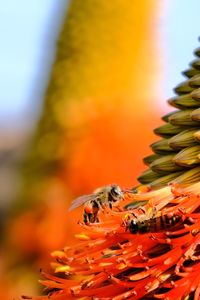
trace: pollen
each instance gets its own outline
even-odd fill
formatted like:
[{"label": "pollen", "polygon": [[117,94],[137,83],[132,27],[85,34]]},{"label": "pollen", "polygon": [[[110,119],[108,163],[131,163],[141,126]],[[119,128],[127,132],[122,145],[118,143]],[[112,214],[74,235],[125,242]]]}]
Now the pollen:
[{"label": "pollen", "polygon": [[86,234],[76,234],[75,237],[80,240],[90,240],[90,236],[89,238]]},{"label": "pollen", "polygon": [[67,265],[62,266],[64,265],[62,265],[55,268],[55,273],[59,273],[59,272],[63,273],[68,272],[71,270],[71,267]]}]

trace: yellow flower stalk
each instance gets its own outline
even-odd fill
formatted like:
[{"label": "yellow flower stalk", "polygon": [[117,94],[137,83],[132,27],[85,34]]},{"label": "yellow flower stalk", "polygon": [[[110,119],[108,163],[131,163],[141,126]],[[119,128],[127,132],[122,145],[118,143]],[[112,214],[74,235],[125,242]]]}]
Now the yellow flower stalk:
[{"label": "yellow flower stalk", "polygon": [[[136,171],[130,166],[136,164],[138,169],[142,169],[142,163],[135,159],[136,153],[146,153],[142,142],[134,145],[126,143],[133,135],[140,136],[140,127],[149,128],[145,121],[147,113],[151,117],[151,104],[145,102],[149,95],[156,100],[155,89],[152,84],[158,66],[156,58],[149,63],[149,57],[155,57],[156,48],[153,39],[154,34],[153,27],[149,25],[151,19],[156,19],[158,10],[156,1],[115,0],[115,2],[104,0],[73,0],[70,4],[64,24],[60,34],[56,58],[53,66],[48,89],[46,93],[44,108],[32,142],[31,148],[28,152],[24,166],[22,181],[22,192],[19,198],[24,206],[31,202],[40,201],[46,198],[50,187],[58,183],[65,193],[70,192],[76,194],[93,189],[97,186],[117,180],[120,184],[128,185],[132,183]],[[153,133],[149,132],[143,138],[149,143]],[[132,109],[138,109],[133,119]],[[105,172],[105,167],[99,162],[103,160],[107,167]],[[141,88],[141,81],[143,87],[148,85],[148,89]],[[148,47],[148,56],[145,52]]]}]

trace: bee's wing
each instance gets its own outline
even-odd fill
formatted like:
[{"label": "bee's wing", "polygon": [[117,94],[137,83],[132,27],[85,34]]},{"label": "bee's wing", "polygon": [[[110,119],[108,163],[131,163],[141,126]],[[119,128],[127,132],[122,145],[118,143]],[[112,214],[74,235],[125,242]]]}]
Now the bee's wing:
[{"label": "bee's wing", "polygon": [[91,194],[92,195],[84,195],[77,198],[73,200],[70,207],[69,206],[69,211],[71,211],[87,202],[92,200],[96,197],[95,196]]}]

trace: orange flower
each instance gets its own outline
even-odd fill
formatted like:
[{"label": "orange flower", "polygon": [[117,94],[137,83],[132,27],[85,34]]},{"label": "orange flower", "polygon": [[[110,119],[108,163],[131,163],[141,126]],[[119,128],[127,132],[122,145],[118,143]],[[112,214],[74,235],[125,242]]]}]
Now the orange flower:
[{"label": "orange flower", "polygon": [[200,182],[189,186],[167,186],[157,190],[146,192],[139,192],[135,194],[126,193],[125,198],[130,201],[126,208],[120,212],[108,209],[100,214],[101,222],[88,225],[81,224],[83,232],[76,236],[80,241],[77,245],[52,253],[56,261],[52,264],[54,271],[53,275],[43,273],[45,280],[41,281],[46,288],[46,296],[28,297],[23,295],[23,299],[45,300],[88,299],[116,300],[129,299],[166,299],[170,300],[187,299],[200,299],[200,293],[200,213]]}]

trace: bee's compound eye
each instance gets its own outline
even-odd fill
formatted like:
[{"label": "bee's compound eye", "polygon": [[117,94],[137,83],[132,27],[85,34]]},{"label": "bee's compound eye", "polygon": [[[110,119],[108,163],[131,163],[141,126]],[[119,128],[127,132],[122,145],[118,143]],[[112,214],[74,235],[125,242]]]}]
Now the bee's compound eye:
[{"label": "bee's compound eye", "polygon": [[131,220],[131,221],[129,225],[129,229],[132,234],[134,234],[138,232],[138,225],[136,221],[137,220]]},{"label": "bee's compound eye", "polygon": [[121,196],[122,193],[120,187],[116,186],[113,186],[111,190],[112,195],[117,196]]}]

